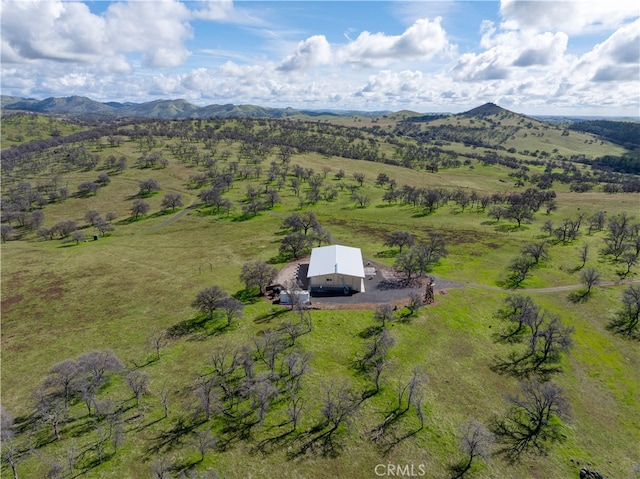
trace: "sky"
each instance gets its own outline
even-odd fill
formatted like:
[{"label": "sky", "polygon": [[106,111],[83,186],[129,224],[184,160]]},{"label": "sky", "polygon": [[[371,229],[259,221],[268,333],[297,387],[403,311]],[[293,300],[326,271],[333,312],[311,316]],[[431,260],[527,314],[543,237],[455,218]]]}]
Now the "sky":
[{"label": "sky", "polygon": [[182,98],[200,106],[226,103],[295,108],[379,111],[462,112],[490,101],[518,113],[544,115],[640,116],[640,4],[635,0],[520,1],[512,0],[490,1],[423,0],[405,1],[206,1],[142,0],[112,1],[1,0],[1,94],[39,99],[77,95],[100,101],[137,102]]}]

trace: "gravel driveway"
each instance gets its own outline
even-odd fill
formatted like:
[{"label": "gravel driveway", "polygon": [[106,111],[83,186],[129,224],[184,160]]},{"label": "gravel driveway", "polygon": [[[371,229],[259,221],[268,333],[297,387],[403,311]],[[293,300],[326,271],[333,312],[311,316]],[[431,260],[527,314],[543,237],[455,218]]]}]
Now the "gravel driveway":
[{"label": "gravel driveway", "polygon": [[[349,296],[327,296],[321,297],[313,296],[311,300],[312,304],[329,305],[331,304],[340,305],[370,303],[396,303],[408,299],[412,293],[416,293],[424,295],[425,289],[420,280],[405,288],[401,282],[393,279],[389,272],[384,272],[377,268],[375,276],[367,276],[365,279],[365,292],[361,293],[356,293]],[[434,292],[436,295],[441,291],[448,289],[461,287],[463,285],[449,281],[442,281],[435,277]]]}]

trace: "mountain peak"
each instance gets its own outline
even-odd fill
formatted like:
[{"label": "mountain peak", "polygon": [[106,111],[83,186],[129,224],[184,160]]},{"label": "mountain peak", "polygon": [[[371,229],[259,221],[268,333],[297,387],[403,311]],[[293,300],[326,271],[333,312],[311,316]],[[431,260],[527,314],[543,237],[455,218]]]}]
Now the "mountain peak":
[{"label": "mountain peak", "polygon": [[493,115],[497,115],[507,113],[513,113],[493,103],[487,103],[485,104],[463,113],[460,115],[467,117],[479,117]]}]

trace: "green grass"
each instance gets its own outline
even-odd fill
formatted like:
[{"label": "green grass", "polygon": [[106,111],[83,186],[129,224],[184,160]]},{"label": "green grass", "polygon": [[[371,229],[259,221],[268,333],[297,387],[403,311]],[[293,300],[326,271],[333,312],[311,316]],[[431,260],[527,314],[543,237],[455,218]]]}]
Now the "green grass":
[{"label": "green grass", "polygon": [[[2,405],[16,417],[31,413],[30,395],[53,364],[92,349],[112,348],[128,367],[138,366],[149,375],[151,394],[142,398],[142,407],[126,410],[125,440],[116,455],[84,474],[88,477],[147,477],[154,454],[148,452],[187,410],[188,391],[197,375],[209,373],[211,352],[224,345],[250,344],[256,335],[296,315],[262,299],[246,305],[244,317],[225,330],[221,319],[171,340],[156,362],[147,342],[154,330],[163,331],[199,317],[190,304],[198,291],[215,283],[232,295],[244,287],[238,277],[243,263],[257,259],[269,260],[278,256],[282,218],[301,207],[288,184],[280,193],[282,203],[251,218],[242,218],[240,205],[248,184],[263,185],[265,179],[237,181],[226,196],[237,204],[228,217],[199,206],[173,221],[181,211],[162,213],[159,205],[165,192],[181,193],[186,207],[196,200],[198,190],[188,189],[189,177],[200,170],[171,158],[167,169],[127,169],[93,197],[68,199],[45,207],[45,227],[70,218],[85,226],[84,215],[90,209],[118,214],[115,231],[102,239],[65,247],[59,240],[42,241],[33,232],[21,231],[21,240],[2,244]],[[298,339],[299,346],[312,354],[311,368],[302,385],[307,406],[299,431],[264,454],[255,449],[260,441],[276,435],[285,415],[285,404],[274,404],[263,428],[257,428],[253,440],[233,442],[226,451],[211,450],[195,469],[215,468],[222,477],[373,477],[375,464],[425,464],[432,477],[447,477],[447,467],[458,458],[457,432],[460,424],[473,417],[487,424],[508,407],[504,395],[518,391],[517,379],[490,371],[494,355],[505,351],[491,339],[499,324],[493,316],[507,294],[496,287],[505,275],[505,267],[525,243],[546,238],[539,228],[547,217],[557,223],[580,212],[637,213],[638,194],[571,193],[564,185],[557,188],[559,210],[548,216],[538,213],[534,222],[514,231],[505,220],[495,223],[484,213],[469,209],[463,212],[452,202],[430,215],[408,206],[383,204],[384,189],[373,185],[378,174],[384,172],[399,183],[423,187],[468,188],[484,195],[512,189],[506,167],[479,165],[441,171],[435,174],[388,165],[312,155],[294,155],[292,162],[321,171],[324,166],[332,168],[324,184],[337,184],[332,175],[344,168],[348,184],[354,172],[366,172],[364,191],[371,197],[371,206],[357,209],[345,188],[334,201],[307,206],[332,234],[335,242],[362,248],[364,257],[390,266],[394,259],[382,242],[391,230],[408,230],[419,239],[434,231],[444,235],[449,253],[432,271],[437,276],[467,285],[436,296],[436,304],[423,308],[415,318],[389,326],[397,344],[391,350],[392,366],[384,378],[382,392],[364,402],[352,428],[342,432],[340,454],[335,458],[311,454],[291,460],[286,455],[306,441],[303,433],[319,422],[323,388],[344,384],[362,390],[368,383],[352,366],[368,341],[359,334],[374,323],[372,310],[313,310],[313,332]],[[567,423],[567,441],[546,456],[526,458],[514,466],[498,457],[475,475],[482,478],[541,477],[573,477],[586,462],[610,477],[626,477],[638,456],[639,427],[634,420],[640,409],[640,353],[636,344],[614,335],[604,327],[616,309],[624,287],[595,288],[587,302],[571,303],[568,292],[530,293],[537,304],[561,315],[563,322],[575,328],[573,352],[563,360],[564,373],[555,379],[567,392],[574,413]],[[382,448],[367,439],[368,431],[381,421],[395,400],[396,382],[407,380],[416,365],[429,377],[425,390],[426,428],[384,454]],[[591,252],[587,264],[603,272],[603,280],[615,280],[618,267],[598,254],[605,233],[583,234],[571,245],[552,244],[549,261],[534,269],[522,288],[538,288],[579,284],[579,247],[587,241]],[[95,433],[72,435],[88,421],[80,403],[70,411],[78,419],[62,426],[62,440],[42,447],[18,467],[22,477],[39,477],[46,473],[46,461],[61,455],[73,440],[79,448],[91,447]],[[139,181],[156,177],[163,190],[149,199],[151,213],[135,222],[127,222]],[[192,464],[200,457],[189,436],[163,454],[173,463]],[[123,380],[117,377],[99,396],[125,402],[130,395]],[[72,191],[78,183],[97,178],[97,171],[64,174]],[[171,390],[169,418],[163,419],[158,393],[164,385]],[[126,155],[131,166],[138,153],[134,142],[113,150]],[[402,433],[417,425],[416,415],[408,414],[397,432]],[[219,423],[211,423],[215,433],[222,435]],[[236,153],[238,144],[228,145]]]}]

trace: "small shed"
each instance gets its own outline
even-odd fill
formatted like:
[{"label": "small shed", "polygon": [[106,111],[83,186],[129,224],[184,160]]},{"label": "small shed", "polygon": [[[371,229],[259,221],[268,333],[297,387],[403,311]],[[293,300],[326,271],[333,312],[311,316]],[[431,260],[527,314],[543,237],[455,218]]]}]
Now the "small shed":
[{"label": "small shed", "polygon": [[335,245],[312,249],[307,277],[309,281],[308,288],[312,295],[325,294],[351,294],[355,292],[365,292],[364,281],[365,275],[361,251],[359,248]]}]

